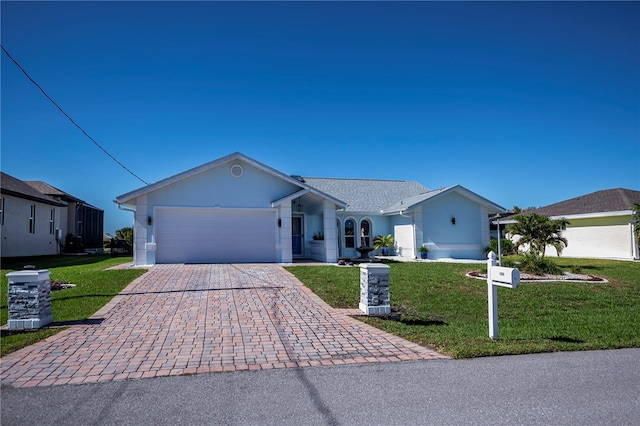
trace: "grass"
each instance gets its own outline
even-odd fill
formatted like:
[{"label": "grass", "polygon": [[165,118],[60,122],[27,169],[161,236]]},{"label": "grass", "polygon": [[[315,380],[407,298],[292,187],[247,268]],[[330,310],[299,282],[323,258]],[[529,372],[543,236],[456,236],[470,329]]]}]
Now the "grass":
[{"label": "grass", "polygon": [[[138,269],[104,270],[108,268],[123,263],[131,262],[131,257],[111,257],[107,255],[89,255],[87,256],[47,256],[26,258],[2,259],[0,294],[0,325],[5,325],[8,320],[8,281],[6,274],[13,271],[22,269],[25,264],[35,265],[36,269],[47,269],[51,272],[50,277],[52,281],[67,281],[76,285],[76,287],[51,293],[52,310],[54,322],[80,321],[88,318],[101,308],[130,283],[146,271]],[[34,343],[60,331],[64,328],[52,328],[33,331],[4,331],[0,340],[0,357]]]},{"label": "grass", "polygon": [[[556,258],[555,262],[565,270],[580,270],[584,273],[606,278],[610,283],[545,283],[523,282],[515,289],[498,288],[499,320],[499,339],[493,340],[488,337],[487,281],[465,277],[467,271],[481,269],[483,265],[444,263],[390,263],[390,288],[392,309],[401,314],[399,320],[370,317],[359,317],[362,321],[419,344],[435,348],[442,353],[458,358],[525,353],[640,347],[640,264],[636,262],[601,260]],[[344,268],[332,266],[295,266],[286,268],[334,308],[357,308],[359,300],[359,268]]]}]

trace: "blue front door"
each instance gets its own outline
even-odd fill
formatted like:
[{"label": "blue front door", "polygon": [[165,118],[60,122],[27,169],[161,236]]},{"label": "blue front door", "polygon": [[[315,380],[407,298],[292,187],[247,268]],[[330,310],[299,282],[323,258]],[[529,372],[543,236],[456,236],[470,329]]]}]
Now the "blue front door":
[{"label": "blue front door", "polygon": [[303,252],[304,247],[303,240],[303,216],[292,216],[292,253],[294,257],[302,257],[304,253]]}]

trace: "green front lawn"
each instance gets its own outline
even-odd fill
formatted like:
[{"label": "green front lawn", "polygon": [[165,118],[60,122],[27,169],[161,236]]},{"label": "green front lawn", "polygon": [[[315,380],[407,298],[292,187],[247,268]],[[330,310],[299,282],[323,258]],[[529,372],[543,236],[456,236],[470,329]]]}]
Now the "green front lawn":
[{"label": "green front lawn", "polygon": [[[419,344],[436,348],[440,352],[459,358],[494,355],[632,347],[640,347],[640,263],[620,261],[553,258],[555,262],[563,268],[606,278],[610,283],[546,283],[522,282],[516,289],[498,288],[499,339],[494,341],[488,337],[487,281],[465,277],[466,272],[481,269],[483,265],[444,263],[390,263],[390,289],[392,309],[402,314],[400,320],[360,317],[365,322]],[[357,308],[359,300],[359,269],[331,266],[295,266],[286,268],[334,308]]]},{"label": "green front lawn", "polygon": [[[46,256],[31,258],[9,259],[2,259],[0,294],[0,325],[5,325],[8,320],[8,281],[6,274],[13,271],[22,269],[24,265],[33,265],[38,269],[47,269],[51,271],[50,277],[52,281],[66,281],[76,285],[76,287],[64,290],[55,291],[51,293],[52,308],[54,322],[74,321],[87,319],[101,308],[130,283],[145,272],[145,270],[135,269],[105,270],[107,268],[132,261],[131,257],[119,257],[113,258],[107,255],[90,255],[86,256]],[[19,332],[3,332],[0,338],[0,357],[43,339],[62,330],[62,328],[54,328],[35,331]]]}]

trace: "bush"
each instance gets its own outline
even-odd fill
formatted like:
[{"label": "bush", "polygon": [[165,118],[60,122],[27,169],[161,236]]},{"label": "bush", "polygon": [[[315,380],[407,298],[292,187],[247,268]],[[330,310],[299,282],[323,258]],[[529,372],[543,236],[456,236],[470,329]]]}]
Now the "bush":
[{"label": "bush", "polygon": [[[511,240],[504,238],[500,239],[501,251],[502,256],[505,256],[517,254],[515,246]],[[489,246],[485,250],[485,255],[492,251],[498,255],[498,239],[491,238]]]},{"label": "bush", "polygon": [[562,269],[555,264],[554,262],[547,258],[540,258],[532,254],[527,254],[522,257],[519,265],[519,269],[523,272],[536,275],[541,275],[548,274],[557,275],[562,274]]}]

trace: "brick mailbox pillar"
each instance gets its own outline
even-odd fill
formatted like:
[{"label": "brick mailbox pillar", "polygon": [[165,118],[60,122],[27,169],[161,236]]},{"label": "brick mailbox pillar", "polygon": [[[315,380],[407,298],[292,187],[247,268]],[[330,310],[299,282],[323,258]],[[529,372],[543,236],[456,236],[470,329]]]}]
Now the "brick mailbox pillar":
[{"label": "brick mailbox pillar", "polygon": [[367,263],[360,265],[360,300],[359,307],[366,315],[377,314],[391,314],[389,284],[389,271],[390,267],[388,265]]},{"label": "brick mailbox pillar", "polygon": [[9,313],[8,324],[8,329],[36,329],[44,326],[52,321],[52,315],[50,291],[50,281],[49,277],[50,271],[46,270],[23,270],[6,274],[9,281],[8,298]]}]

